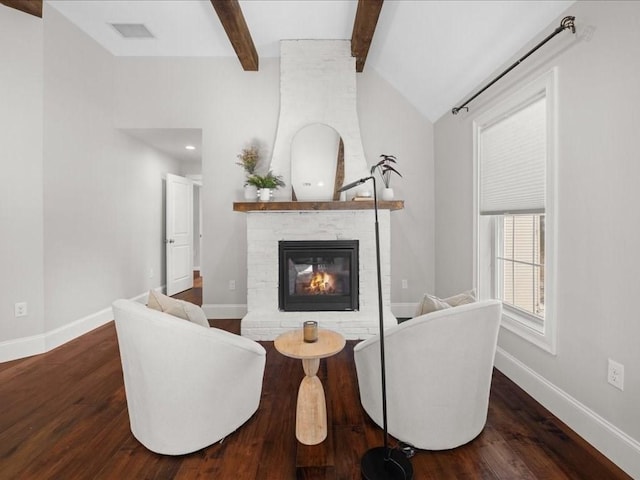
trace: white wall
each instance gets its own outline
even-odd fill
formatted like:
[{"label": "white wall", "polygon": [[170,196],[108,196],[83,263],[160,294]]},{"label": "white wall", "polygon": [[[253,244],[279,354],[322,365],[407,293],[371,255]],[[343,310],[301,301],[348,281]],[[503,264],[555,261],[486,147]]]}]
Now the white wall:
[{"label": "white wall", "polygon": [[[435,124],[436,224],[436,284],[440,295],[447,295],[470,287],[473,281],[472,246],[472,120],[493,104],[497,94],[536,77],[553,66],[558,66],[559,106],[557,293],[558,348],[555,357],[502,329],[499,340],[498,366],[573,428],[636,478],[640,478],[640,348],[640,321],[634,301],[637,295],[640,234],[640,165],[637,141],[640,119],[637,107],[640,103],[640,2],[577,2],[565,13],[575,15],[578,32],[575,37],[565,32],[524,63],[503,81],[470,105],[470,112],[444,116]],[[606,383],[608,357],[625,365],[625,388],[622,393]],[[559,24],[559,18],[516,57],[520,56]]]},{"label": "white wall", "polygon": [[[117,58],[116,63],[117,114],[116,125],[122,128],[203,128],[202,174],[203,236],[202,268],[204,273],[203,299],[210,317],[234,315],[246,305],[246,214],[233,212],[233,201],[243,201],[243,170],[235,164],[237,154],[254,138],[262,143],[269,159],[275,137],[279,111],[279,62],[275,59],[261,59],[260,72],[243,72],[236,59],[219,59]],[[393,179],[398,198],[406,200],[406,209],[392,213],[392,302],[412,302],[408,309],[411,313],[422,292],[433,287],[433,188],[432,125],[372,69],[358,76],[358,111],[365,152],[370,164],[382,153],[397,154],[403,179]],[[409,289],[400,290],[400,279],[409,280]],[[228,280],[236,280],[236,291],[228,290]]]},{"label": "white wall", "polygon": [[[232,203],[243,199],[244,171],[235,164],[237,153],[253,139],[260,139],[265,145],[266,151],[271,152],[277,119],[278,101],[278,61],[263,59],[259,72],[244,72],[236,59],[170,58],[117,58],[116,63],[116,100],[118,104],[115,121],[121,128],[202,128],[202,164],[203,186],[201,193],[203,212],[203,247],[201,263],[204,274],[203,303],[217,305],[244,305],[246,301],[246,230],[244,214],[233,212]],[[229,291],[228,280],[236,280],[236,290]]]},{"label": "white wall", "polygon": [[[391,295],[392,309],[398,317],[414,316],[415,306],[425,292],[435,292],[435,260],[434,207],[435,190],[433,125],[402,97],[398,91],[373,70],[365,68],[365,73],[357,76],[358,108],[362,138],[366,157],[370,165],[379,162],[381,153],[395,155],[397,159],[397,168],[403,178],[393,175],[390,182],[396,198],[405,200],[405,210],[391,212]],[[407,279],[408,289],[402,289],[402,279]]]},{"label": "white wall", "polygon": [[[0,361],[46,351],[111,319],[110,303],[118,297],[133,298],[161,285],[164,277],[164,178],[167,172],[180,173],[180,164],[117,130],[113,126],[114,58],[71,24],[55,10],[46,5],[43,20],[0,6],[0,41],[12,47],[1,49],[2,80],[0,122],[3,179],[2,198],[2,266],[5,273],[0,281]],[[29,316],[13,319],[13,303],[28,301]]]},{"label": "white wall", "polygon": [[[4,6],[0,5],[0,93],[0,221],[1,229],[0,244],[0,345],[13,339],[35,335],[43,330],[43,288],[42,169],[42,92],[43,78],[42,67],[43,31],[41,19]],[[15,302],[28,302],[28,316],[14,318],[14,306]]]},{"label": "white wall", "polygon": [[[162,284],[163,257],[163,174],[179,172],[179,164],[165,157],[115,129],[113,125],[114,83],[114,57],[71,24],[54,9],[45,7],[44,92],[44,216],[46,329],[51,330],[109,307],[113,300],[120,297],[132,297]],[[151,269],[155,276],[149,279]]]}]

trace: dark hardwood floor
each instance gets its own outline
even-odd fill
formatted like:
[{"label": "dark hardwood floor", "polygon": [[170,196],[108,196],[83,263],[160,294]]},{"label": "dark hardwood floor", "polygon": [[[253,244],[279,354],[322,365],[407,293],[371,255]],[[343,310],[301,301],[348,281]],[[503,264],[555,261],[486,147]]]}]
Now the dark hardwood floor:
[{"label": "dark hardwood floor", "polygon": [[[174,457],[157,455],[145,449],[130,433],[115,329],[112,322],[52,351],[35,357],[0,364],[0,479],[221,479],[226,480],[359,479],[359,458],[368,449],[382,444],[381,430],[372,423],[360,408],[353,356],[353,341],[340,354],[322,361],[319,373],[325,388],[330,426],[328,440],[317,446],[303,446],[296,441],[294,431],[296,394],[303,373],[300,361],[281,356],[273,347],[273,342],[261,342],[268,352],[260,408],[250,420],[222,442],[189,455]],[[499,372],[495,370],[486,429],[474,440],[458,449],[436,452],[420,451],[411,459],[417,479],[625,479],[630,478]],[[238,333],[240,322],[236,320],[211,320],[214,326]],[[201,304],[201,285],[177,296]]]}]

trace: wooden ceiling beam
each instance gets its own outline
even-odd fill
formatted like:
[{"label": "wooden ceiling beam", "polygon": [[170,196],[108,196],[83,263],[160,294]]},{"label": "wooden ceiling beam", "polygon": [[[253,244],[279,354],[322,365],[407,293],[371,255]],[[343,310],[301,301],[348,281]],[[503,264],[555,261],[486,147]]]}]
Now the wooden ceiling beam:
[{"label": "wooden ceiling beam", "polygon": [[352,33],[351,46],[352,56],[356,57],[356,72],[363,72],[365,63],[380,13],[384,0],[358,0],[358,4]]},{"label": "wooden ceiling beam", "polygon": [[240,6],[238,0],[210,0],[235,51],[242,66],[245,71],[258,71],[258,55],[245,20]]},{"label": "wooden ceiling beam", "polygon": [[43,0],[0,0],[0,3],[8,7],[13,8],[32,15],[37,17],[42,18],[43,4]]}]

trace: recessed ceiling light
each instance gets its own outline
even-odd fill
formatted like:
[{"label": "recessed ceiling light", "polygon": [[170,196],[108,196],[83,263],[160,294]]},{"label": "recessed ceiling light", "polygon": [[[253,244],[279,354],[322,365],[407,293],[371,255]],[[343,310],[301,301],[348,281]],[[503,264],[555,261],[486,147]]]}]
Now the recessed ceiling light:
[{"label": "recessed ceiling light", "polygon": [[192,145],[189,145],[185,146],[185,149],[190,150],[195,150],[196,148],[196,147]]}]

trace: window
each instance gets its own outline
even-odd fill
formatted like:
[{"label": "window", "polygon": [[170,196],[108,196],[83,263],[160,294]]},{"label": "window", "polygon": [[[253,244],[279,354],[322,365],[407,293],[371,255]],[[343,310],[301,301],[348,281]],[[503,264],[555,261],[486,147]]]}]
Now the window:
[{"label": "window", "polygon": [[503,326],[551,353],[555,353],[555,321],[553,307],[554,242],[555,158],[555,132],[554,93],[555,71],[552,71],[506,98],[474,121],[476,196],[476,281],[480,298],[497,298],[503,301]]},{"label": "window", "polygon": [[532,320],[541,324],[544,320],[544,214],[534,215],[507,215],[501,215],[496,223],[498,230],[496,237],[499,242],[496,249],[495,265],[501,274],[496,276],[500,282],[496,288],[497,295],[506,307],[518,310],[522,313],[532,316]]}]

